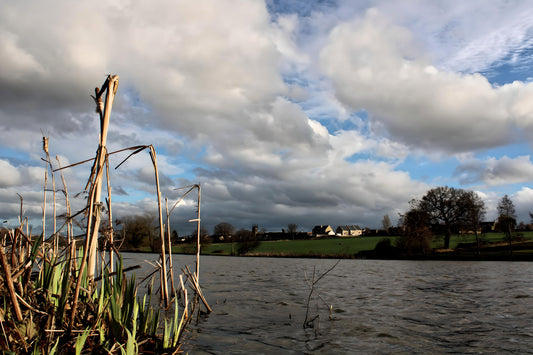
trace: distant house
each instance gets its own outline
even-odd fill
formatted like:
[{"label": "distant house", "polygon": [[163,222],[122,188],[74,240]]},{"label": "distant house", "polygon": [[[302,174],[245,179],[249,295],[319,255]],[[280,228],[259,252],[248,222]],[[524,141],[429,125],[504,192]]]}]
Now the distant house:
[{"label": "distant house", "polygon": [[318,225],[313,228],[312,233],[314,237],[319,237],[330,236],[335,235],[335,233],[330,225]]},{"label": "distant house", "polygon": [[346,237],[360,236],[363,234],[363,230],[357,225],[341,225],[343,226],[338,226],[336,230],[336,235]]}]

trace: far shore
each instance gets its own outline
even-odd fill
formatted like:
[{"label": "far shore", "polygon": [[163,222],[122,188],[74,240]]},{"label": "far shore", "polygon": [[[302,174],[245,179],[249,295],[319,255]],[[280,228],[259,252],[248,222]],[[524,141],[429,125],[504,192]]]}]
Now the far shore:
[{"label": "far shore", "polygon": [[[476,243],[462,237],[455,236],[456,242],[453,249],[444,250],[437,247],[423,252],[407,253],[394,246],[394,240],[400,236],[390,236],[391,243],[384,247],[377,244],[386,238],[381,237],[329,238],[320,238],[305,240],[287,240],[254,242],[243,250],[241,243],[216,243],[201,246],[201,255],[252,257],[337,259],[369,259],[392,260],[439,260],[462,261],[533,261],[533,235],[528,234],[512,242],[511,250],[508,243],[495,236],[483,239],[480,245],[479,256]],[[172,248],[172,254],[196,254],[196,244],[181,244]],[[120,251],[129,252],[152,253],[150,248],[126,249]]]}]

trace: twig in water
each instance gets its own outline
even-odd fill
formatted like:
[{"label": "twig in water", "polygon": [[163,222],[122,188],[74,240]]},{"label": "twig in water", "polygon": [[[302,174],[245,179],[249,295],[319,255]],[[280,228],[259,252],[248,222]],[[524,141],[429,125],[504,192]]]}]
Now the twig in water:
[{"label": "twig in water", "polygon": [[320,319],[318,314],[310,320],[309,315],[310,301],[314,292],[324,303],[328,308],[330,313],[329,314],[331,320],[332,306],[333,305],[329,305],[324,299],[316,290],[315,285],[338,265],[340,261],[340,258],[336,263],[325,272],[315,279],[316,271],[316,266],[314,267],[313,272],[313,276],[312,280],[308,280],[306,273],[306,280],[310,288],[310,290],[307,301],[306,308],[306,314],[303,326],[304,329],[314,327],[314,321]]}]

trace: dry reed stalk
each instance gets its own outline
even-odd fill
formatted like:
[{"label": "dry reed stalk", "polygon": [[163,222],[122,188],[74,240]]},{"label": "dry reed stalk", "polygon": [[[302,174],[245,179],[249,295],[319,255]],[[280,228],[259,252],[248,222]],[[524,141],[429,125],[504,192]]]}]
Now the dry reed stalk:
[{"label": "dry reed stalk", "polygon": [[[93,161],[94,162],[96,158],[90,158],[83,161],[78,162],[67,166],[61,167],[58,168],[53,170],[54,172],[66,169],[80,165],[89,162]],[[112,155],[128,150],[139,149],[141,150],[146,148],[149,146],[144,145],[142,146],[137,146],[121,149],[116,151],[110,152],[107,153],[107,156]],[[139,151],[130,154],[130,156],[135,154]],[[86,184],[86,189],[87,189],[89,185],[89,181],[87,185]],[[118,166],[114,169],[116,169],[120,166]],[[94,166],[92,169],[94,170]],[[91,177],[92,179],[92,174]]]},{"label": "dry reed stalk", "polygon": [[185,318],[188,318],[188,299],[187,290],[184,285],[183,280],[182,274],[180,274],[179,277],[181,288],[182,291],[184,295],[184,310]]},{"label": "dry reed stalk", "polygon": [[[109,160],[106,156],[106,173],[107,187],[108,197],[107,202],[108,220],[109,230],[108,228],[109,238],[109,242],[111,246],[109,254],[110,259],[109,264],[110,262],[110,272],[114,272],[114,260],[113,255],[114,247],[113,249],[114,243],[114,232],[112,214],[111,191],[110,179],[109,172]],[[104,251],[105,254],[105,248]]]},{"label": "dry reed stalk", "polygon": [[[98,233],[100,218],[100,201],[103,170],[103,166],[106,154],[106,147],[107,133],[109,125],[109,120],[114,97],[118,88],[118,83],[119,77],[116,75],[109,75],[106,80],[101,89],[96,88],[95,90],[97,97],[93,97],[97,103],[97,111],[100,115],[101,124],[100,143],[91,173],[87,186],[90,186],[88,205],[87,231],[84,252],[79,270],[73,299],[71,315],[68,332],[70,333],[74,325],[82,279],[85,266],[87,265],[88,272],[87,273],[89,280],[94,279],[94,274],[96,258]],[[101,95],[106,91],[106,96],[105,105],[102,113]]]},{"label": "dry reed stalk", "polygon": [[[72,222],[70,218],[71,214],[71,208],[70,203],[67,186],[66,183],[62,170],[60,174],[63,186],[63,191],[65,196],[66,216],[68,222],[67,227],[67,243],[70,244],[72,240]],[[56,156],[56,159],[58,163],[59,169],[56,170],[61,170],[61,164],[58,156]]]},{"label": "dry reed stalk", "polygon": [[160,229],[161,251],[161,258],[162,262],[161,266],[162,282],[161,287],[162,289],[161,296],[163,299],[166,307],[168,307],[169,301],[166,266],[165,245],[164,228],[162,211],[161,196],[158,171],[157,164],[157,158],[156,153],[154,147],[150,144],[150,155],[154,168],[155,177],[156,183],[157,197],[158,203],[159,223]]},{"label": "dry reed stalk", "polygon": [[89,211],[89,215],[87,219],[88,226],[87,227],[85,242],[81,263],[78,272],[75,290],[74,291],[74,296],[72,304],[72,308],[71,317],[69,323],[68,333],[70,334],[73,328],[78,304],[79,297],[79,293],[81,288],[81,284],[83,277],[83,273],[87,262],[88,254],[88,248],[90,243],[89,234],[92,224],[93,199],[93,195],[94,191],[91,189],[90,193],[89,200],[90,205],[88,209]]},{"label": "dry reed stalk", "polygon": [[[23,233],[22,231],[24,227],[24,223],[25,219],[23,217],[23,198],[20,194],[16,193],[19,197],[20,201],[20,212],[19,219],[20,225],[18,229],[19,229],[21,233]],[[20,265],[23,261],[25,254],[25,249],[27,249],[23,246],[22,239],[19,243],[18,248],[18,252],[19,259],[18,261]],[[13,250],[15,250],[14,246],[13,245]]]},{"label": "dry reed stalk", "polygon": [[18,236],[15,230],[10,230],[9,233],[11,236],[12,241],[11,254],[11,266],[15,268],[17,267],[16,250],[18,242]]},{"label": "dry reed stalk", "polygon": [[171,252],[172,247],[171,238],[169,213],[168,204],[168,198],[165,198],[166,216],[166,221],[167,221],[166,225],[168,244],[168,252],[169,268],[171,287],[171,294],[174,294],[175,290],[174,283],[173,266],[172,257],[172,250]]},{"label": "dry reed stalk", "polygon": [[[95,210],[92,212],[94,220],[94,224],[89,236],[90,241],[89,246],[89,251],[87,263],[88,278],[93,280],[95,272],[97,247],[100,219],[100,207],[102,183],[103,172],[103,168],[106,158],[107,150],[106,145],[111,111],[115,95],[118,88],[118,75],[110,75],[106,81],[108,87],[103,87],[97,94],[106,89],[106,95],[104,108],[102,113],[102,106],[99,100],[97,110],[100,114],[101,122],[100,143],[95,164],[95,169],[96,173],[94,179],[91,184],[94,188],[95,192],[92,204]],[[97,98],[101,98],[100,94]]]},{"label": "dry reed stalk", "polygon": [[200,256],[201,240],[200,231],[200,215],[201,193],[201,185],[197,183],[198,193],[197,218],[196,220],[197,222],[197,244],[196,265],[196,278],[199,285],[199,278]]},{"label": "dry reed stalk", "polygon": [[[44,189],[43,204],[42,208],[43,212],[42,221],[42,229],[43,239],[46,235],[46,196],[48,177],[48,168],[45,163],[44,185]],[[43,150],[48,153],[48,138],[43,136]]]},{"label": "dry reed stalk", "polygon": [[18,321],[22,321],[23,319],[22,313],[19,304],[16,294],[11,274],[11,268],[7,261],[7,259],[5,255],[5,251],[4,247],[0,244],[0,261],[2,265],[4,271],[5,277],[5,281],[7,285],[11,300],[15,313],[16,317]]},{"label": "dry reed stalk", "polygon": [[169,249],[169,264],[171,283],[171,289],[174,294],[174,283],[172,258],[171,249],[170,220],[170,216],[179,203],[192,191],[198,186],[196,185],[188,185],[188,186],[177,188],[176,190],[188,188],[190,189],[182,195],[174,204],[170,212],[168,209],[168,200],[169,199],[165,198],[166,206],[167,228],[167,233]]},{"label": "dry reed stalk", "polygon": [[50,168],[50,173],[52,180],[52,185],[53,207],[53,232],[52,236],[54,236],[53,245],[53,251],[56,256],[58,252],[58,239],[57,230],[56,199],[56,194],[55,181],[54,170],[52,164],[51,158],[49,152],[49,138],[43,136],[43,149],[46,155],[45,163],[48,165],[46,169]]}]

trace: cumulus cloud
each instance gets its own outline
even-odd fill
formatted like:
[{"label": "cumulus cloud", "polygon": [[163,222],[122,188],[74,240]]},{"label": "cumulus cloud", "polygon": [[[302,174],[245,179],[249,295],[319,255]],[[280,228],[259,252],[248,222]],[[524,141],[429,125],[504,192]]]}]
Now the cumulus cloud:
[{"label": "cumulus cloud", "polygon": [[354,109],[367,109],[372,120],[382,123],[391,136],[411,146],[429,150],[438,149],[451,152],[461,152],[500,146],[513,141],[518,119],[528,125],[533,119],[530,103],[532,84],[511,84],[500,87],[493,87],[486,78],[479,74],[463,74],[442,71],[433,66],[417,46],[412,34],[407,28],[393,24],[375,9],[370,9],[363,18],[341,24],[332,30],[329,41],[320,54],[321,69],[331,78],[340,101]]},{"label": "cumulus cloud", "polygon": [[530,223],[531,219],[529,212],[533,213],[533,189],[528,187],[523,187],[512,195],[512,199],[515,205],[516,210],[517,214],[517,222],[523,221],[526,223]]},{"label": "cumulus cloud", "polygon": [[2,174],[0,176],[0,187],[7,187],[17,185],[20,181],[20,174],[18,170],[12,165],[8,161],[0,160],[0,169],[2,170]]},{"label": "cumulus cloud", "polygon": [[44,175],[44,170],[42,167],[28,166],[15,166],[11,164],[8,160],[0,159],[0,171],[3,171],[0,175],[0,188],[4,188],[11,187],[29,185],[34,185],[38,183],[43,179]]},{"label": "cumulus cloud", "polygon": [[[494,0],[489,4],[481,0],[472,0],[467,2],[459,0],[453,0],[437,3],[420,0],[410,1],[409,6],[399,2],[385,0],[372,2],[385,15],[396,20],[399,25],[407,27],[420,38],[436,66],[444,71],[475,72],[481,72],[487,70],[496,63],[503,63],[506,57],[512,57],[520,61],[518,54],[531,45],[530,33],[532,26],[531,19],[533,11],[529,3],[522,1],[511,2],[503,0]],[[351,2],[347,1],[343,3],[347,6]]]},{"label": "cumulus cloud", "polygon": [[[305,228],[324,223],[377,225],[385,213],[392,217],[404,210],[409,199],[421,196],[428,187],[397,167],[413,152],[413,147],[424,148],[427,155],[439,152],[462,152],[505,144],[511,140],[533,137],[532,85],[521,82],[495,87],[479,74],[453,72],[471,57],[482,57],[487,52],[459,43],[452,60],[447,62],[433,49],[431,22],[419,14],[432,8],[431,18],[437,19],[438,8],[418,1],[416,14],[399,12],[393,2],[375,1],[379,9],[360,15],[367,4],[340,1],[330,4],[301,2],[296,6],[270,2],[207,0],[187,1],[114,1],[98,4],[60,0],[52,6],[48,1],[4,3],[0,17],[0,85],[1,148],[0,213],[12,216],[18,214],[16,191],[23,191],[30,211],[38,218],[42,196],[37,185],[43,174],[40,128],[50,139],[51,155],[60,155],[63,166],[93,157],[97,147],[99,122],[89,95],[108,73],[120,75],[119,91],[114,104],[108,140],[110,152],[135,145],[155,144],[163,194],[176,199],[180,193],[173,188],[201,181],[206,200],[202,209],[207,227],[226,220],[242,227],[261,222],[274,229],[293,222]],[[110,173],[119,215],[156,211],[153,168],[145,151]],[[479,162],[486,174],[478,175],[463,162],[460,173],[464,178],[499,183],[517,176],[525,180],[530,168],[517,168],[519,161]],[[91,162],[64,171],[71,194],[83,191]],[[473,11],[467,6],[450,14],[444,19],[433,27],[446,38],[446,52],[453,43],[445,24]],[[193,199],[188,199],[176,217],[181,218],[195,209]],[[127,157],[128,152],[111,156],[111,168]],[[479,33],[468,36],[468,43],[483,43]],[[467,34],[465,23],[456,28]],[[508,26],[501,26],[509,39]],[[410,21],[410,16],[425,20]]]},{"label": "cumulus cloud", "polygon": [[527,182],[533,180],[533,165],[528,154],[527,156],[519,156],[515,158],[511,158],[504,156],[498,159],[493,157],[483,160],[472,158],[464,161],[455,169],[455,175],[458,176],[462,184],[472,184],[481,183],[492,186]]}]

